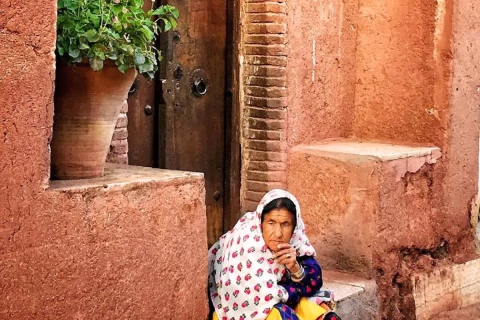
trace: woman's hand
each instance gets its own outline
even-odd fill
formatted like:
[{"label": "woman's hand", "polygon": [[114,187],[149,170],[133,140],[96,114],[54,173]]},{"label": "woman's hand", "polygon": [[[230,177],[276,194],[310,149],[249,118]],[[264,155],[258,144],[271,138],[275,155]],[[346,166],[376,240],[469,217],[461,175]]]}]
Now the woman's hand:
[{"label": "woman's hand", "polygon": [[286,243],[282,243],[277,245],[278,251],[275,252],[274,256],[278,263],[283,264],[284,264],[287,269],[292,273],[297,273],[300,269],[296,259],[296,251],[291,245]]}]

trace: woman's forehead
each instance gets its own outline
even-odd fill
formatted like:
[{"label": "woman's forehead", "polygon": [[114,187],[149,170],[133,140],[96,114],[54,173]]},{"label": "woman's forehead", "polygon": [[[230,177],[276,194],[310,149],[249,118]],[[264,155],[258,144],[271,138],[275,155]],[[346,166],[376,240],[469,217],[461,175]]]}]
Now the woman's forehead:
[{"label": "woman's forehead", "polygon": [[273,209],[267,213],[265,214],[264,219],[285,220],[293,220],[293,213],[292,213],[288,210],[285,208],[281,208],[279,209]]}]

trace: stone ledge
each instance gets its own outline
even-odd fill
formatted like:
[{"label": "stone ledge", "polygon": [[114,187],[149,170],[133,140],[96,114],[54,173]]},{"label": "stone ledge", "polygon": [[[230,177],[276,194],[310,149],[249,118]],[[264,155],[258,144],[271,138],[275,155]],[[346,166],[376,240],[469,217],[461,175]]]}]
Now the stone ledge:
[{"label": "stone ledge", "polygon": [[440,149],[434,146],[412,146],[398,145],[389,143],[354,140],[345,140],[330,140],[310,145],[300,145],[292,149],[293,152],[303,152],[325,157],[339,160],[343,158],[348,161],[353,157],[365,160],[389,161],[414,157],[426,157],[428,162],[433,163],[441,156]]},{"label": "stone ledge", "polygon": [[336,301],[339,315],[345,319],[354,320],[375,320],[378,313],[378,304],[376,294],[376,285],[375,281],[345,273],[331,270],[323,270],[323,278],[324,280],[323,289],[333,291],[335,300]]},{"label": "stone ledge", "polygon": [[113,164],[114,163],[105,163],[105,175],[99,178],[75,180],[51,180],[49,190],[56,191],[82,192],[88,189],[97,188],[109,189],[116,188],[133,187],[137,185],[152,182],[184,182],[194,180],[203,179],[203,173],[199,173],[142,167],[137,166]]},{"label": "stone ledge", "polygon": [[[408,146],[372,141],[360,141],[341,139],[323,141],[315,144],[297,146],[289,152],[287,183],[288,188],[299,200],[302,206],[303,217],[308,230],[310,240],[319,253],[319,257],[326,268],[346,271],[369,277],[374,276],[374,256],[393,246],[406,247],[422,246],[431,239],[431,235],[438,232],[432,221],[438,218],[438,201],[432,198],[429,193],[432,183],[436,182],[434,165],[441,156],[440,148],[429,146]],[[418,216],[419,211],[424,213]]]},{"label": "stone ledge", "polygon": [[365,292],[365,282],[367,279],[362,278],[345,273],[339,272],[338,271],[324,270],[323,273],[324,284],[323,285],[323,289],[328,290],[332,290],[334,293],[336,302],[339,302],[362,293]]},{"label": "stone ledge", "polygon": [[465,308],[480,303],[480,258],[461,264],[439,267],[432,272],[413,275],[411,279],[413,287],[413,297],[415,301],[416,311],[416,319],[421,320],[426,320],[443,312],[456,309]]}]

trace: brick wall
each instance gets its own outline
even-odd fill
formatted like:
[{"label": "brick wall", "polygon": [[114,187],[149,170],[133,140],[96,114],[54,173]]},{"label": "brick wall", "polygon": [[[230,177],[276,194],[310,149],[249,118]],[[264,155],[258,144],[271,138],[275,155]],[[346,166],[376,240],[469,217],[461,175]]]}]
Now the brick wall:
[{"label": "brick wall", "polygon": [[128,164],[128,140],[127,142],[128,135],[127,128],[128,120],[127,116],[128,108],[127,100],[125,100],[118,118],[115,130],[113,135],[111,144],[109,152],[106,160],[107,162],[123,164]]},{"label": "brick wall", "polygon": [[279,0],[275,2],[260,0],[245,0],[242,9],[242,20],[241,75],[244,124],[242,147],[243,154],[242,187],[242,210],[253,210],[266,191],[276,188],[286,187],[286,151],[287,145],[286,138],[287,118],[286,101],[287,30],[287,8],[285,0]]}]

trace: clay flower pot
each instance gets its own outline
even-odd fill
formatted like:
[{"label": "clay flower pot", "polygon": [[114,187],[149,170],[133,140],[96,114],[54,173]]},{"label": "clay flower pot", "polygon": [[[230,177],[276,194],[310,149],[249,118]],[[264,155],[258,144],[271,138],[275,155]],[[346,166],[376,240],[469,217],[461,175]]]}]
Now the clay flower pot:
[{"label": "clay flower pot", "polygon": [[106,63],[101,71],[93,71],[87,62],[71,66],[59,61],[57,64],[54,114],[53,134],[51,146],[51,167],[52,178],[61,179],[79,179],[99,177],[103,176],[104,170],[104,165],[120,110],[136,75],[135,69],[131,68],[123,75],[113,63]]}]

